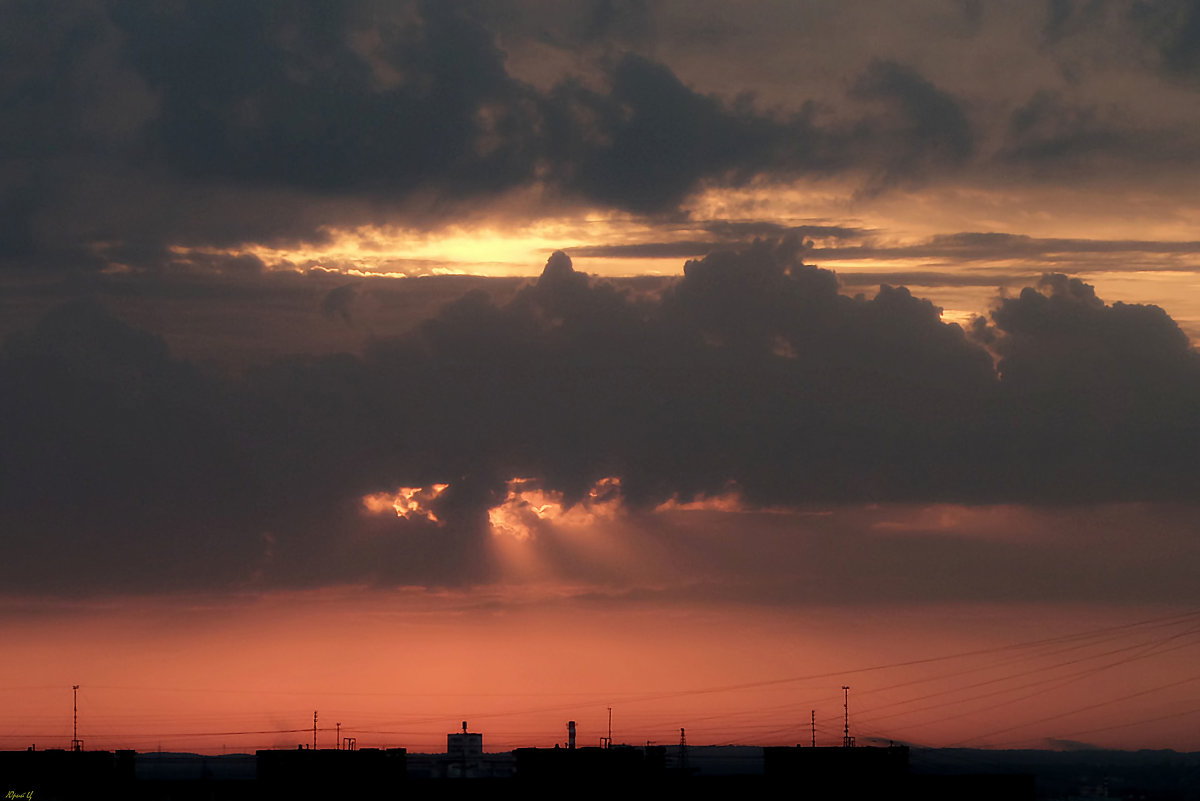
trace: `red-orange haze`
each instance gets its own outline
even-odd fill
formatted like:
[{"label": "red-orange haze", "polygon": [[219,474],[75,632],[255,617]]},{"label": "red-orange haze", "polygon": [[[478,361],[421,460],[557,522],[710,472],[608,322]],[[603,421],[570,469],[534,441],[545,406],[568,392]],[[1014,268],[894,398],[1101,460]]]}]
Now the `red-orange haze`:
[{"label": "red-orange haze", "polygon": [[88,748],[233,752],[311,742],[312,712],[319,711],[318,744],[332,747],[336,723],[362,746],[404,746],[412,752],[444,751],[444,735],[466,719],[491,751],[560,742],[568,719],[578,720],[581,743],[594,743],[604,734],[611,705],[616,742],[674,742],[684,726],[690,743],[792,744],[810,741],[809,712],[816,713],[818,743],[840,743],[842,721],[841,684],[851,685],[851,729],[861,743],[892,739],[930,745],[1045,746],[1051,738],[1158,748],[1200,748],[1194,724],[1200,701],[1193,659],[1195,618],[1171,618],[1125,628],[1112,627],[1171,614],[1166,610],[1113,611],[1079,607],[925,606],[775,610],[740,604],[705,604],[685,609],[661,603],[523,599],[520,593],[499,587],[486,593],[385,592],[360,590],[272,596],[208,605],[197,599],[125,600],[98,607],[60,608],[7,618],[0,626],[7,649],[0,675],[5,717],[0,748],[65,747],[71,736],[71,684],[79,683],[80,735]]}]

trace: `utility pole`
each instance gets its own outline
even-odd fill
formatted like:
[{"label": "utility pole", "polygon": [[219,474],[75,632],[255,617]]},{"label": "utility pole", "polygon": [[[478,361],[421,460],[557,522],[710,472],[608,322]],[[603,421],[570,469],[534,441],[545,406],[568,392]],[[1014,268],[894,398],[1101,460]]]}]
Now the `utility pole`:
[{"label": "utility pole", "polygon": [[810,711],[811,737],[811,747],[815,748],[815,709]]},{"label": "utility pole", "polygon": [[682,726],[680,729],[680,765],[681,773],[686,776],[688,773],[689,768],[688,763],[688,752],[685,734],[685,730]]},{"label": "utility pole", "polygon": [[83,751],[83,743],[78,737],[78,730],[77,726],[78,722],[77,699],[78,690],[81,685],[72,685],[73,693],[73,737],[71,743],[71,751]]},{"label": "utility pole", "polygon": [[844,694],[844,732],[843,747],[851,747],[854,743],[849,733],[848,718],[848,696],[849,686],[843,685],[842,687]]},{"label": "utility pole", "polygon": [[313,750],[317,750],[317,726],[318,714],[316,710],[314,710],[313,723]]},{"label": "utility pole", "polygon": [[336,722],[337,737],[335,745],[337,750],[341,750],[340,722]]}]

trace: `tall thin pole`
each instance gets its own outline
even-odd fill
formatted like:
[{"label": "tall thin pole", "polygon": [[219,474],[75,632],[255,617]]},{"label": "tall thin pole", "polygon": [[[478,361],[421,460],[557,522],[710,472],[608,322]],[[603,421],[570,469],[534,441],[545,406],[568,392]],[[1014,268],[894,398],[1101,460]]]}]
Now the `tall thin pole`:
[{"label": "tall thin pole", "polygon": [[79,685],[73,685],[73,727],[72,750],[77,751],[82,750],[78,735],[77,724],[78,720],[77,703],[77,696]]},{"label": "tall thin pole", "polygon": [[337,737],[336,741],[335,746],[337,750],[341,750],[342,743],[340,733],[340,722],[337,722],[336,725],[337,733]]},{"label": "tall thin pole", "polygon": [[811,747],[815,748],[815,709],[810,711],[811,737]]},{"label": "tall thin pole", "polygon": [[313,725],[313,749],[316,750],[317,748],[317,723],[318,715],[316,710],[314,710]]},{"label": "tall thin pole", "polygon": [[608,708],[608,729],[607,746],[605,747],[611,748],[612,742],[612,708],[610,705]]},{"label": "tall thin pole", "polygon": [[848,694],[849,686],[842,685],[842,688],[844,692],[844,738],[843,743],[844,747],[849,747],[851,744],[851,739],[849,734],[848,719]]}]

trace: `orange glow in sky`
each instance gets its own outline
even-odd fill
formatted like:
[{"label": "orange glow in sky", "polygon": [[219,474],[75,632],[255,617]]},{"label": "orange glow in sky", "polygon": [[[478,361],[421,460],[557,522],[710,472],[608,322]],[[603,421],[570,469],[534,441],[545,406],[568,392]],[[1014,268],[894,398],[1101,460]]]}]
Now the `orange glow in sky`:
[{"label": "orange glow in sky", "polygon": [[[819,742],[840,743],[841,684],[852,686],[852,729],[861,744],[894,740],[929,746],[1052,747],[1057,739],[1108,747],[1199,749],[1200,679],[1193,668],[1200,643],[1200,612],[1170,604],[909,599],[884,594],[908,573],[953,586],[943,570],[980,570],[975,553],[1001,556],[1030,548],[1029,564],[1054,561],[1086,541],[1096,553],[1119,546],[1121,538],[1097,540],[1089,518],[1016,506],[973,507],[953,505],[739,512],[736,492],[666,505],[639,518],[623,507],[617,480],[608,477],[574,506],[528,479],[514,479],[495,513],[489,547],[502,572],[486,583],[454,587],[337,587],[306,591],[54,601],[10,599],[0,608],[0,637],[9,649],[0,665],[0,699],[6,715],[0,748],[65,747],[70,739],[71,685],[80,684],[80,736],[89,747],[235,752],[310,742],[312,710],[320,710],[320,740],[330,742],[335,721],[362,746],[403,746],[414,752],[442,751],[445,735],[466,719],[491,751],[559,742],[566,719],[579,722],[581,743],[599,737],[611,705],[617,742],[671,741],[682,726],[693,744],[795,744],[809,739],[809,715],[816,712]],[[1154,561],[1187,565],[1190,539],[1183,528],[1124,556],[1115,577],[1159,574],[1158,585],[1185,579]],[[376,513],[423,516],[435,487],[368,497]],[[1145,510],[1133,504],[1095,513],[1119,527],[1144,519]],[[1031,583],[1041,580],[1017,562],[991,568]],[[1111,570],[1112,555],[1101,556],[1080,575]],[[1050,567],[1056,582],[1079,580]]]},{"label": "orange glow in sky", "polygon": [[379,493],[366,496],[362,499],[364,507],[367,511],[377,514],[389,510],[393,510],[398,517],[407,518],[422,517],[432,522],[440,522],[428,505],[448,488],[449,484],[433,484],[429,488],[411,487],[400,487],[393,493]]},{"label": "orange glow in sky", "polygon": [[489,593],[342,590],[274,595],[206,605],[201,599],[175,599],[149,606],[129,598],[100,608],[70,607],[0,625],[7,642],[20,642],[19,660],[10,652],[0,671],[6,721],[0,748],[66,747],[71,731],[71,684],[79,683],[80,735],[88,747],[236,752],[310,741],[312,710],[320,712],[319,741],[332,745],[334,721],[362,746],[403,746],[414,752],[443,751],[446,734],[466,719],[490,751],[558,742],[568,719],[577,720],[585,745],[602,735],[607,707],[611,705],[617,742],[668,741],[684,725],[691,743],[791,744],[808,741],[810,711],[816,711],[819,741],[832,744],[840,738],[841,684],[851,685],[851,728],[863,745],[875,738],[938,745],[1038,746],[1053,738],[1183,749],[1200,747],[1195,725],[1200,709],[1200,680],[1194,674],[1195,620],[1160,609],[1137,611],[1073,607],[916,606],[888,608],[886,616],[864,608],[781,609],[567,601],[546,594],[540,602],[517,602],[499,586]]},{"label": "orange glow in sky", "polygon": [[[634,248],[645,243],[696,248],[698,243],[722,244],[711,225],[769,223],[785,226],[840,226],[860,231],[864,241],[843,242],[816,234],[807,235],[814,248],[804,261],[839,272],[846,292],[872,295],[880,283],[902,284],[943,308],[943,320],[962,324],[990,309],[998,293],[1033,285],[1044,271],[1078,274],[1108,302],[1153,303],[1166,309],[1194,340],[1200,335],[1200,248],[1191,248],[1200,218],[1200,204],[1183,199],[1167,208],[1162,200],[1132,200],[1118,207],[1098,201],[1093,190],[1055,187],[1023,190],[947,188],[864,196],[851,185],[829,181],[780,184],[760,180],[740,188],[712,188],[697,192],[685,206],[686,216],[670,223],[599,211],[554,218],[483,220],[422,231],[389,224],[327,229],[324,243],[292,246],[251,244],[221,254],[256,256],[271,269],[329,271],[359,278],[465,274],[500,277],[536,277],[552,251],[601,247]],[[1149,242],[1147,251],[1044,252],[1035,259],[1020,251],[966,256],[940,252],[911,253],[937,237],[963,233],[1003,233],[1062,240]],[[575,269],[602,277],[681,274],[687,255],[634,250],[575,257]],[[1154,243],[1180,243],[1182,250],[1154,250]],[[174,253],[186,260],[191,250],[177,246]]]},{"label": "orange glow in sky", "polygon": [[621,509],[620,478],[606,476],[595,483],[584,500],[565,508],[562,492],[544,490],[536,486],[535,480],[530,478],[514,478],[508,482],[508,493],[503,503],[489,510],[489,520],[493,533],[499,536],[507,535],[518,540],[526,540],[533,536],[537,521],[548,521],[561,526],[582,527],[596,524],[600,520],[613,518]]}]

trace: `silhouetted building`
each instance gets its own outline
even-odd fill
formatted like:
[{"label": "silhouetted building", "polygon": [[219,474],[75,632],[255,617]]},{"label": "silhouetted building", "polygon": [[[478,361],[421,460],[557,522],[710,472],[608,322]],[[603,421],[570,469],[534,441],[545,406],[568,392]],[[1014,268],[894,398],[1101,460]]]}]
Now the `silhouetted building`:
[{"label": "silhouetted building", "polygon": [[661,780],[666,774],[666,749],[662,746],[638,747],[619,745],[609,748],[588,747],[582,748],[524,748],[513,751],[516,762],[516,779],[531,784],[564,783],[623,783],[635,785]]},{"label": "silhouetted building", "polygon": [[367,748],[352,750],[298,748],[293,750],[260,750],[256,752],[257,781],[265,796],[274,798],[359,797],[394,795],[399,793],[406,776],[406,748],[375,749]]},{"label": "silhouetted building", "polygon": [[901,796],[908,784],[909,772],[909,750],[906,746],[872,747],[797,747],[768,747],[763,749],[764,776],[769,784],[782,788],[794,788],[801,798],[827,798],[844,797],[857,798],[881,798]]},{"label": "silhouetted building", "polygon": [[1035,782],[1032,774],[991,774],[915,775],[910,772],[909,751],[907,746],[871,747],[797,747],[764,747],[763,762],[765,783],[773,792],[803,799],[901,799],[909,801],[1035,801]]},{"label": "silhouetted building", "polygon": [[445,776],[453,778],[477,778],[483,776],[483,751],[482,734],[469,732],[466,721],[462,721],[462,732],[447,734],[446,770]]},{"label": "silhouetted building", "polygon": [[5,783],[3,790],[14,794],[33,793],[29,797],[49,801],[56,799],[74,799],[89,793],[93,798],[108,795],[116,796],[128,792],[135,780],[135,752],[131,750],[111,751],[69,751],[61,749],[36,750],[31,748],[24,751],[0,751],[0,777]]},{"label": "silhouetted building", "polygon": [[966,798],[972,801],[1036,801],[1035,780],[1033,774],[961,774],[957,775],[916,775],[911,777],[909,798],[925,801],[961,801]]}]

